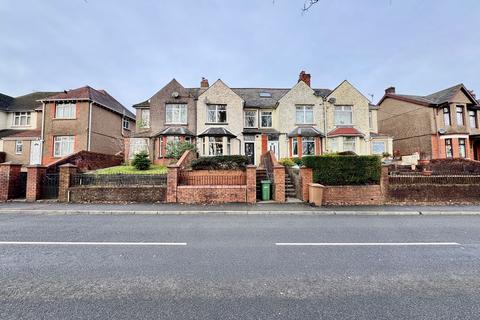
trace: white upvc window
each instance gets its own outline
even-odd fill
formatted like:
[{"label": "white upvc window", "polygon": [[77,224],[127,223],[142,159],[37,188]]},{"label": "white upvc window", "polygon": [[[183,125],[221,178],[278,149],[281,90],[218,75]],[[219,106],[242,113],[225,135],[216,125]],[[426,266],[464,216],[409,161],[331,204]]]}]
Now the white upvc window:
[{"label": "white upvc window", "polygon": [[264,128],[270,128],[273,126],[272,122],[272,112],[270,111],[262,111],[261,114],[261,127]]},{"label": "white upvc window", "polygon": [[244,127],[247,128],[257,128],[257,111],[255,110],[245,110],[244,113]]},{"label": "white upvc window", "polygon": [[133,159],[135,155],[141,152],[147,152],[147,154],[149,149],[148,146],[148,139],[142,138],[131,138],[130,141],[130,150],[129,155],[130,159]]},{"label": "white upvc window", "polygon": [[150,128],[150,109],[141,109],[141,120],[140,127],[143,128]]},{"label": "white upvc window", "polygon": [[128,118],[124,117],[122,121],[122,127],[127,130],[129,130],[130,129],[129,124],[130,124]]},{"label": "white upvc window", "polygon": [[208,141],[208,151],[209,149],[208,155],[212,156],[223,155],[223,137],[207,137]]},{"label": "white upvc window", "polygon": [[58,103],[56,104],[55,117],[57,119],[75,119],[76,117],[76,104],[74,103]]},{"label": "white upvc window", "polygon": [[296,124],[313,124],[314,122],[313,110],[313,106],[307,106],[303,105],[305,106],[296,106]]},{"label": "white upvc window", "polygon": [[166,104],[166,123],[169,124],[187,124],[187,105],[185,104]]},{"label": "white upvc window", "polygon": [[31,120],[31,112],[15,112],[14,114],[13,125],[16,126],[30,126]]},{"label": "white upvc window", "polygon": [[372,142],[372,153],[376,155],[380,155],[386,152],[386,143],[383,141],[376,141]]},{"label": "white upvc window", "polygon": [[315,153],[315,138],[313,137],[302,137],[302,156],[305,155],[314,155]]},{"label": "white upvc window", "polygon": [[295,138],[292,138],[292,156],[298,156],[298,141],[297,137],[293,137]]},{"label": "white upvc window", "polygon": [[73,136],[55,136],[54,139],[54,157],[63,157],[72,154],[74,150],[74,145],[75,137]]},{"label": "white upvc window", "polygon": [[353,110],[352,106],[335,106],[334,115],[335,126],[336,125],[352,125],[353,123]]},{"label": "white upvc window", "polygon": [[343,144],[343,151],[349,151],[356,152],[356,137],[344,137]]},{"label": "white upvc window", "polygon": [[15,154],[22,154],[23,150],[23,141],[18,140],[16,141],[15,142]]},{"label": "white upvc window", "polygon": [[210,123],[226,123],[227,121],[226,105],[207,105],[207,122]]}]

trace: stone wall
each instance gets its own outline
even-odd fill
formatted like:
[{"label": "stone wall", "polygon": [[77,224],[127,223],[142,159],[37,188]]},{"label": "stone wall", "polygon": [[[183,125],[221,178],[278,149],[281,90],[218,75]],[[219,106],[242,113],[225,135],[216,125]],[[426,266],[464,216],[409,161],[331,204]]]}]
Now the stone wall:
[{"label": "stone wall", "polygon": [[71,187],[69,190],[70,193],[69,198],[70,202],[75,202],[114,203],[143,202],[165,202],[166,198],[166,186],[162,187],[146,187],[148,186],[140,187],[101,187],[93,186],[91,187]]}]

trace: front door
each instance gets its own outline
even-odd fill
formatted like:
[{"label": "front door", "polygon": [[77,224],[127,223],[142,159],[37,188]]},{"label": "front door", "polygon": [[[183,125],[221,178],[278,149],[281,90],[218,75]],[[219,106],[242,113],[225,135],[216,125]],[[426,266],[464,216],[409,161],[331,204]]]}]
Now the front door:
[{"label": "front door", "polygon": [[245,145],[245,154],[248,159],[248,164],[255,164],[255,144],[252,142],[246,142]]},{"label": "front door", "polygon": [[269,151],[273,151],[275,155],[277,160],[279,159],[279,142],[277,141],[268,141],[268,149]]},{"label": "front door", "polygon": [[33,165],[40,165],[41,163],[41,141],[35,140],[33,141],[31,141],[30,152],[30,164]]}]

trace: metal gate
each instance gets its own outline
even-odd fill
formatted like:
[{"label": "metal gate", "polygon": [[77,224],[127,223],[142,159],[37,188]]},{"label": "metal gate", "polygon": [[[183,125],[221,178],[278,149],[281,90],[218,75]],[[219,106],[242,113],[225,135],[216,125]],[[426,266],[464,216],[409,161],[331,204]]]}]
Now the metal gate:
[{"label": "metal gate", "polygon": [[41,193],[41,198],[44,199],[54,199],[58,198],[59,188],[59,174],[57,173],[47,173],[47,174],[43,176],[42,182]]}]

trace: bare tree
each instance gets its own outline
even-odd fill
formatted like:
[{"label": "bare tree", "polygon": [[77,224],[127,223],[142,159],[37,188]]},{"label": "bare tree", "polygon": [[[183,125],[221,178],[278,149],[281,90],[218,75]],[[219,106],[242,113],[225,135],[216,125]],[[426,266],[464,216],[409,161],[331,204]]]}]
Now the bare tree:
[{"label": "bare tree", "polygon": [[319,2],[319,0],[305,0],[303,9],[301,10],[304,12],[308,11],[312,6]]}]

